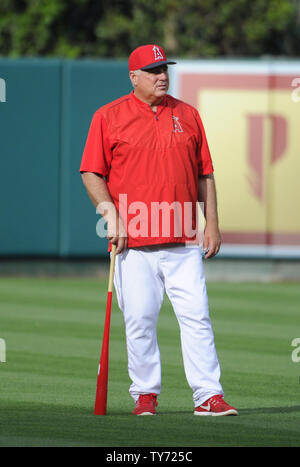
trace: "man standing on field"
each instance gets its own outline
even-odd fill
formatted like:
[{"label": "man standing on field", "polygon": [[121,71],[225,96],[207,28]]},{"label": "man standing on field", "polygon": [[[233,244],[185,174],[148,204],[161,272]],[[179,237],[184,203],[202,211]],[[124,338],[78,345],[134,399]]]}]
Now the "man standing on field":
[{"label": "man standing on field", "polygon": [[[134,415],[156,414],[157,398],[161,391],[161,364],[156,332],[157,322],[165,291],[170,300],[179,323],[185,374],[193,393],[194,415],[237,415],[238,411],[223,400],[224,393],[220,381],[220,367],[215,347],[213,332],[210,319],[201,250],[193,240],[196,226],[197,201],[204,203],[205,227],[203,244],[206,259],[218,254],[221,242],[218,223],[216,194],[212,162],[202,122],[195,108],[167,94],[169,84],[168,65],[174,63],[167,60],[164,50],[159,45],[145,45],[134,50],[129,57],[129,76],[134,89],[131,93],[103,106],[94,114],[87,139],[80,169],[83,182],[92,201],[107,222],[108,237],[110,244],[115,244],[117,253],[114,283],[119,304],[124,316],[128,357],[128,371],[132,382],[129,391],[135,402]],[[165,229],[166,219],[164,210],[153,210],[153,206],[180,206],[180,210],[168,210],[168,229]],[[126,206],[119,201],[126,197]],[[136,223],[138,209],[140,214]]]}]

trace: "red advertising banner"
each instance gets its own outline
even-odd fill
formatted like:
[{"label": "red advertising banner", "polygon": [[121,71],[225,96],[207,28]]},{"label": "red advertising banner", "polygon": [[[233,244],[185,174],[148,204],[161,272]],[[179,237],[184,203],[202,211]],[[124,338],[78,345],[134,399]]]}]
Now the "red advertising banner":
[{"label": "red advertising banner", "polygon": [[171,94],[189,103],[198,109],[204,124],[214,164],[218,195],[219,212],[223,243],[221,255],[245,255],[265,257],[300,257],[300,217],[298,208],[300,193],[299,175],[300,169],[300,62],[238,62],[223,61],[181,62],[172,69],[172,85]]}]

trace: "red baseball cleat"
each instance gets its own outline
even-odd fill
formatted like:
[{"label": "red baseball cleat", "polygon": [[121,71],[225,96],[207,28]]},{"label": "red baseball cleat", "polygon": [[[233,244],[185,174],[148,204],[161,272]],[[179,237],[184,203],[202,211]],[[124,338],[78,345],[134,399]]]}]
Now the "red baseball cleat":
[{"label": "red baseball cleat", "polygon": [[213,416],[234,415],[238,415],[238,411],[236,409],[225,402],[222,395],[214,395],[206,401],[201,405],[195,408],[194,415],[207,416]]},{"label": "red baseball cleat", "polygon": [[136,407],[132,413],[139,416],[142,415],[156,415],[156,407],[158,404],[156,399],[158,395],[151,393],[149,394],[141,394],[138,399],[136,403]]}]

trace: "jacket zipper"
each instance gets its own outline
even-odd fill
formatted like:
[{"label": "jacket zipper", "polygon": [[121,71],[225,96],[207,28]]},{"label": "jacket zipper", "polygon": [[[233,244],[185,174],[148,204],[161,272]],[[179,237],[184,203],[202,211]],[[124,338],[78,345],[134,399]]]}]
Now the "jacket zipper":
[{"label": "jacket zipper", "polygon": [[155,124],[157,135],[160,149],[162,146],[162,144],[160,131],[157,121],[158,123],[159,119],[156,112],[153,112],[155,117],[155,122],[156,120]]}]

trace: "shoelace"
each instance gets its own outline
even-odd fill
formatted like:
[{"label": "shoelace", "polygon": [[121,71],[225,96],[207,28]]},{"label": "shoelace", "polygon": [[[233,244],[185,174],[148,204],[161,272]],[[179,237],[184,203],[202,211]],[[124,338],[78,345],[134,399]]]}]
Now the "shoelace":
[{"label": "shoelace", "polygon": [[221,403],[223,403],[223,396],[221,395],[217,395],[215,396],[214,396],[207,401],[211,404],[211,405],[216,406],[220,404]]}]

